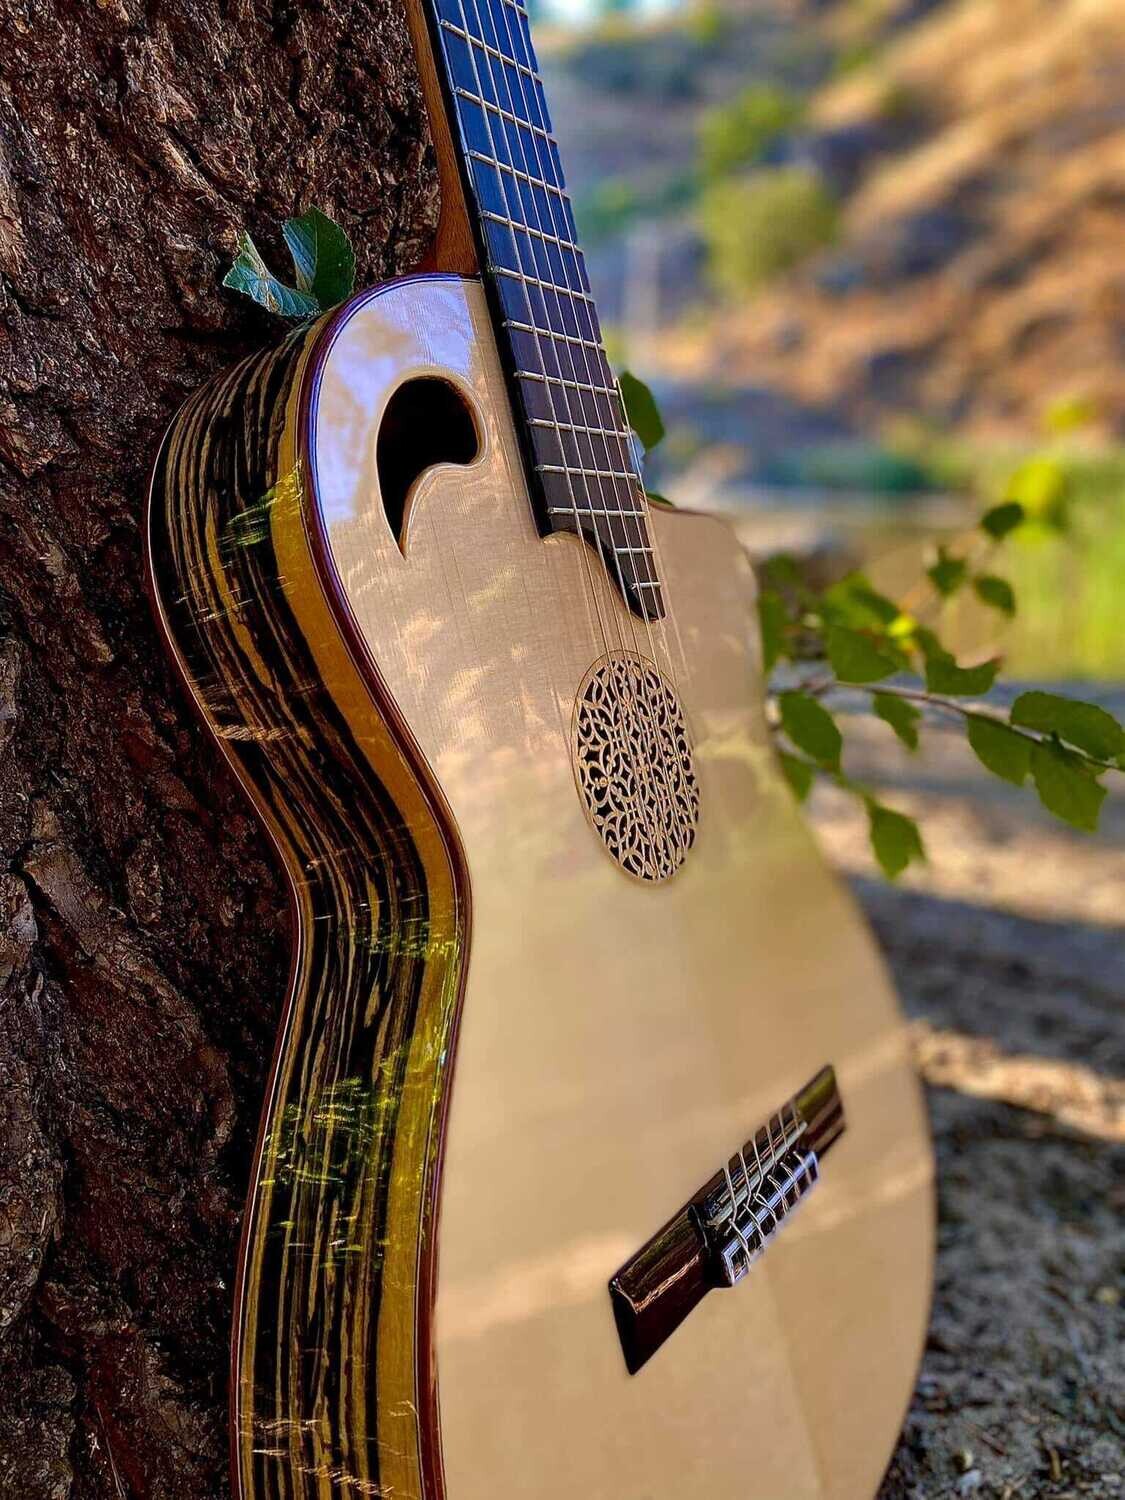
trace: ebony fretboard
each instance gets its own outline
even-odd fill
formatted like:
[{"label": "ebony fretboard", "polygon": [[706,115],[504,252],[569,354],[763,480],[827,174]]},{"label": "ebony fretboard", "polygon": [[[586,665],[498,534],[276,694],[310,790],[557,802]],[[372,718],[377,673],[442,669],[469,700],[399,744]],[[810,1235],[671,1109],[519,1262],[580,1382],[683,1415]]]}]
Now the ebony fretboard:
[{"label": "ebony fretboard", "polygon": [[494,311],[497,335],[527,456],[536,520],[542,533],[563,530],[579,533],[595,548],[630,608],[645,619],[662,617],[664,604],[647,522],[647,504],[622,403],[606,357],[524,9],[512,0],[427,0],[437,54]]}]

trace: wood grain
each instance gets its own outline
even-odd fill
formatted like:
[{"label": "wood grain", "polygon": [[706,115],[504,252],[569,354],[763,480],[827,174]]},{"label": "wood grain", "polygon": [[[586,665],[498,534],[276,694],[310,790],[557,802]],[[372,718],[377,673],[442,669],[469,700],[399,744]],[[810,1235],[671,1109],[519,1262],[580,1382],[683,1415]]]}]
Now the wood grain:
[{"label": "wood grain", "polygon": [[304,527],[301,470],[292,443],[293,405],[315,331],[246,362],[193,397],[168,435],[154,481],[150,519],[150,563],[162,619],[199,710],[267,823],[289,874],[294,914],[292,976],[253,1175],[241,1257],[235,1336],[233,1434],[236,1493],[248,1500],[440,1494],[439,1449],[426,1435],[436,1429],[426,1295],[444,1090],[459,992],[467,908],[439,798],[381,713],[377,685],[359,671],[333,621]]}]

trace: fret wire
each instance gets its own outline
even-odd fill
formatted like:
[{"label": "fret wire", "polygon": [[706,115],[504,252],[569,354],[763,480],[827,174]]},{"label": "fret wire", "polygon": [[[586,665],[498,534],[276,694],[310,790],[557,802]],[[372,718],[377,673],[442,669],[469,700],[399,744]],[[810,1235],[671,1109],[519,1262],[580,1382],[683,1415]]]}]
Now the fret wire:
[{"label": "fret wire", "polygon": [[580,516],[600,516],[624,521],[630,517],[641,518],[646,514],[641,510],[626,511],[576,503],[574,506],[560,506],[548,507],[548,514],[552,515],[567,516],[573,518],[576,514]]},{"label": "fret wire", "polygon": [[497,161],[474,149],[470,149],[467,154],[473,159],[507,172],[534,187],[539,187],[558,196],[563,202],[568,201],[568,196],[562,188],[527,173],[505,161]]},{"label": "fret wire", "polygon": [[516,126],[524,126],[529,132],[558,146],[557,142],[552,134],[541,127],[521,119],[498,104],[482,98],[459,85],[455,85],[452,91],[456,96],[467,100],[479,107],[497,114]]},{"label": "fret wire", "polygon": [[457,26],[443,17],[438,18],[439,27],[456,35],[465,41],[479,48],[504,63],[513,66],[517,71],[538,82],[537,76],[531,68],[514,57],[508,56],[474,34]]},{"label": "fret wire", "polygon": [[548,419],[538,418],[528,418],[528,425],[535,427],[543,427],[591,435],[598,435],[618,437],[622,435],[619,429],[589,426],[584,424],[558,423]]},{"label": "fret wire", "polygon": [[573,251],[577,254],[581,254],[579,247],[570,241],[563,240],[557,236],[522,222],[517,222],[508,217],[497,214],[490,210],[482,209],[481,216],[488,220],[502,224],[513,230],[518,229],[533,236],[556,244],[559,248]]},{"label": "fret wire", "polygon": [[537,277],[505,267],[494,266],[490,273],[538,287],[542,290],[550,290],[586,303],[593,303],[592,295],[550,282]]},{"label": "fret wire", "polygon": [[637,478],[636,474],[631,471],[581,467],[577,465],[536,464],[536,471],[542,473],[559,473],[563,474],[578,473],[586,476],[613,479],[625,479],[635,482]]},{"label": "fret wire", "polygon": [[[500,103],[500,92],[490,54],[487,50],[484,54],[491,89],[497,97],[493,111],[504,121],[511,121],[516,125],[515,144],[505,139],[503,143],[510,155],[514,155],[517,146],[527,168],[531,165],[524,133],[524,127],[533,146],[536,137],[546,140],[549,146],[555,145],[549,130],[535,126],[528,120],[521,122],[514,112],[516,102],[501,55],[501,78],[513,111],[505,110]],[[474,52],[470,47],[469,55],[480,98],[479,106],[483,108],[485,125],[494,156],[499,157],[496,146],[497,134],[488,127],[488,108],[483,98],[484,84],[482,71],[477,65]],[[508,208],[508,232],[511,236],[517,264],[522,269],[523,261],[516,235],[516,227],[511,217],[511,200],[502,176],[499,180],[502,198]],[[578,498],[575,492],[575,474],[564,468],[561,472],[569,489],[572,508],[576,507]],[[538,197],[531,187],[531,208],[540,225],[539,232],[546,243],[547,238],[542,226],[542,217]],[[570,243],[569,248],[575,259],[575,275],[581,280],[585,279],[582,271],[581,253],[576,244]],[[530,233],[532,227],[527,224],[528,210],[522,195],[517,190],[516,199],[525,228]],[[562,255],[562,243],[556,235],[562,278],[568,281],[570,274],[566,260]],[[545,378],[547,374],[546,360],[537,336],[535,340],[538,357]],[[523,101],[523,113],[527,114],[527,98],[521,75],[517,71],[516,76]],[[592,499],[590,480],[584,473],[578,479],[585,487],[588,499]],[[462,19],[467,27],[469,23],[465,0],[459,0]],[[489,9],[489,22],[498,40],[501,34]],[[548,256],[548,267],[553,280],[557,283],[558,277],[554,265]],[[479,27],[482,23],[479,0],[473,0]],[[561,300],[556,283],[554,291],[561,319]],[[536,165],[542,168],[537,147],[534,147]],[[505,22],[505,29],[511,44],[511,31]],[[540,116],[544,125],[548,122],[540,109]],[[571,417],[569,398],[567,398],[567,412]],[[525,288],[525,298],[530,311],[531,307]],[[551,229],[557,227],[552,216]],[[483,0],[484,6],[489,7],[489,0]],[[557,415],[552,401],[552,413]],[[550,391],[545,380],[544,389]],[[539,263],[536,258],[535,264],[538,271]],[[552,167],[556,158],[551,157]],[[528,173],[528,182],[533,181]],[[567,223],[565,214],[562,222]],[[514,161],[508,164],[514,168]],[[549,209],[549,196],[546,200]]]},{"label": "fret wire", "polygon": [[574,344],[595,350],[604,356],[604,345],[600,342],[568,334],[559,330],[551,329],[543,329],[534,325],[511,319],[505,319],[502,326],[543,337]]},{"label": "fret wire", "polygon": [[617,393],[615,388],[607,386],[576,381],[565,377],[542,374],[517,368],[514,373],[518,378],[557,384],[595,394],[603,394],[613,395]]},{"label": "fret wire", "polygon": [[[647,510],[647,505],[643,497],[643,484],[636,470],[635,452],[631,439],[626,437],[628,426],[619,389],[614,385],[603,390],[611,399],[610,411],[620,430],[615,433],[603,428],[598,432],[611,466],[613,462],[611,440],[616,441],[620,446],[621,459],[630,462],[631,467],[629,471],[616,471],[611,468],[608,473],[615,491],[617,487],[616,474],[629,480],[632,501],[641,498],[639,513],[631,503],[629,511],[635,522],[638,543],[643,540],[646,544],[649,538]],[[507,3],[517,16],[516,33],[525,52],[525,59],[531,63],[536,62],[527,17],[522,8],[511,0],[502,0],[502,3]],[[618,581],[623,591],[627,588],[621,560],[622,556],[636,557],[641,556],[653,557],[652,549],[646,546],[628,550],[618,549],[611,532],[610,541],[613,548],[617,567]],[[590,375],[589,358],[586,352],[586,348],[594,348],[597,352],[600,376],[603,368],[608,372],[608,362],[602,344],[579,338],[574,339],[564,333],[563,338],[583,349],[582,361],[586,364],[588,377]],[[632,588],[638,591],[642,587],[650,591],[655,590],[655,597],[658,601],[663,591],[654,562],[650,562],[646,565],[654,574],[653,580],[641,580],[636,577],[636,563],[630,564],[633,575],[631,581]],[[542,126],[550,125],[542,86],[538,78],[536,65],[535,74],[532,78],[532,95]],[[568,199],[562,194],[563,222],[569,237],[576,238],[573,218]],[[558,160],[557,146],[549,132],[545,131],[549,147],[553,148],[551,159],[552,170],[562,183],[561,164]],[[582,253],[575,245],[574,247],[579,277],[588,285]],[[590,333],[600,334],[596,310],[591,308],[590,323]],[[556,432],[560,432],[553,401],[550,396],[550,382],[545,380],[545,391],[552,406],[552,413],[556,418]],[[520,89],[524,96],[524,110],[528,108],[526,93],[521,77],[517,71]],[[533,196],[532,200],[537,218],[541,220],[538,200]],[[557,286],[554,293],[559,306],[559,316],[562,317],[562,307]],[[526,163],[527,155],[522,137],[518,137],[521,149]],[[512,29],[506,26],[509,46],[512,42]],[[512,97],[506,73],[504,85],[508,88],[510,101]],[[578,375],[576,355],[571,361],[575,366],[574,373]],[[532,333],[537,341],[540,333],[533,328]],[[563,264],[564,276],[568,276],[565,258]],[[550,212],[551,198],[547,196],[546,203]],[[552,218],[552,228],[558,228]],[[490,0],[482,0],[487,6]],[[517,259],[520,253],[517,245]],[[612,511],[606,513],[612,518]],[[544,375],[547,367],[544,362]],[[594,445],[590,443],[592,453]],[[529,309],[532,304],[528,301]],[[560,381],[565,378],[560,376]],[[627,539],[629,534],[626,529]]]},{"label": "fret wire", "polygon": [[[492,222],[502,223],[512,237],[519,273],[500,267],[511,279],[528,286],[534,283],[543,291],[554,293],[562,318],[561,294],[575,295],[574,288],[560,286],[552,263],[551,270],[553,279],[549,282],[540,277],[530,277],[522,271],[523,258],[515,237],[519,228],[542,241],[574,255],[579,275],[584,279],[582,253],[574,239],[550,232],[543,227],[543,214],[547,214],[553,231],[558,228],[551,205],[553,193],[561,203],[560,216],[571,235],[573,222],[566,193],[558,184],[546,181],[545,173],[549,165],[552,176],[560,176],[555,138],[549,128],[541,86],[537,74],[514,57],[509,57],[488,42],[468,32],[469,18],[462,0],[461,13],[466,29],[461,29],[441,18],[444,29],[458,36],[472,48],[474,44],[485,57],[490,85],[497,102],[484,99],[484,74],[469,57],[479,93],[476,97],[468,90],[457,86],[454,93],[486,112],[484,118],[487,135],[493,151],[492,159],[470,146],[467,137],[464,143],[469,157],[528,186],[531,191],[530,208],[538,222],[538,227],[528,224],[529,204],[519,192],[512,197],[499,178],[500,196],[509,209],[506,217],[480,206],[481,215]],[[583,360],[589,374],[589,357],[585,351],[592,350],[598,355],[599,377],[605,365],[604,345],[598,341],[512,319],[503,325],[532,335],[537,343],[542,338],[549,338],[583,350]],[[537,465],[537,471],[604,481],[626,479],[632,487],[640,482],[635,469],[597,468],[597,453],[593,452],[595,467],[572,465]],[[544,419],[534,419],[535,425],[544,428],[551,426],[561,433],[563,426],[574,432],[582,431],[602,439],[611,465],[613,460],[611,440],[620,444],[621,457],[633,456],[632,444],[626,444],[626,434],[620,428],[594,427],[572,422],[560,424],[557,419],[552,425]],[[564,390],[590,391],[592,395],[605,394],[612,398],[611,412],[619,416],[620,398],[616,387],[567,379],[565,375],[550,377],[543,362],[543,374],[516,371],[524,378],[541,379],[547,391],[553,383]],[[516,131],[514,143],[505,132],[495,133],[487,128],[487,112],[514,126]],[[514,156],[517,146],[526,167],[532,166],[532,156],[537,172],[521,171],[513,161],[502,160],[496,146],[498,138],[510,156]],[[632,516],[640,528],[644,524],[645,512],[631,507],[626,511],[605,508],[602,512],[607,518]],[[653,555],[648,546],[632,548],[618,547],[610,537],[609,542],[616,554],[628,556]],[[524,78],[531,79],[533,101],[542,123],[537,125],[529,117],[529,103]],[[524,115],[522,120],[517,113],[516,89],[505,69],[513,66]],[[511,110],[500,104],[501,93],[492,59],[498,60],[500,76]],[[555,152],[548,151],[546,163],[538,148],[532,148],[536,139],[544,140]],[[578,508],[576,503],[571,508],[549,507],[549,513],[570,515]],[[502,40],[499,29],[490,11],[489,25],[497,40]],[[591,332],[598,332],[595,312],[589,319]],[[518,207],[521,223],[517,223],[511,212],[513,206]],[[474,0],[478,24],[482,24],[478,0]],[[578,297],[592,303],[592,299],[585,292],[577,292]],[[541,204],[534,192],[541,188],[545,196]],[[566,260],[562,260],[563,277],[569,278]],[[590,515],[599,513],[594,506],[585,508]],[[505,27],[511,44],[511,27]],[[463,126],[461,135],[466,136],[467,126]],[[535,313],[529,300],[526,305]],[[520,43],[525,44],[521,30]],[[519,15],[519,7],[512,5]]]},{"label": "fret wire", "polygon": [[[515,59],[524,119],[535,129],[532,112],[538,117],[538,125],[550,148],[547,153],[552,176],[560,189],[561,218],[569,241],[573,243],[575,236],[574,221],[564,183],[557,141],[553,133],[530,31],[525,18],[522,25],[516,25],[515,35],[506,20],[503,26],[509,50],[514,56],[517,40],[523,56]],[[489,0],[483,0],[499,40],[500,34]],[[506,72],[504,81],[513,110],[517,106]],[[530,101],[523,80],[524,73],[531,80]],[[581,251],[575,247],[580,269],[584,269]],[[550,210],[552,229],[557,229],[553,210]],[[527,159],[521,135],[519,146]],[[539,151],[536,146],[535,154],[540,168]]]}]

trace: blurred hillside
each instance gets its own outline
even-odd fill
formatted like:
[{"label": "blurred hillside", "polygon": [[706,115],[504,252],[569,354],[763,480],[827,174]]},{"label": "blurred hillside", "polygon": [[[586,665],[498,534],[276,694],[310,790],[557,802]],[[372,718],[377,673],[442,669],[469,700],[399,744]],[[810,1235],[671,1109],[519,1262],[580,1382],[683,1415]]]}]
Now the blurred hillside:
[{"label": "blurred hillside", "polygon": [[556,119],[611,321],[624,323],[632,345],[659,336],[661,367],[682,377],[751,381],[873,431],[901,416],[990,442],[1032,440],[1059,405],[1080,401],[1107,439],[1125,430],[1125,10],[1119,0],[965,0],[906,5],[854,0],[805,5],[780,1],[723,10],[687,10],[639,28],[613,19],[591,38],[549,49]]},{"label": "blurred hillside", "polygon": [[1040,431],[1044,415],[1077,398],[1086,403],[1108,437],[1125,429],[1125,9],[1119,0],[969,0],[943,8],[901,33],[872,65],[818,94],[809,121],[821,142],[846,142],[851,160],[862,159],[853,187],[842,193],[838,244],[788,284],[755,304],[754,316],[722,341],[721,359],[813,401],[834,403],[866,421],[902,412],[990,440],[1023,438]]}]

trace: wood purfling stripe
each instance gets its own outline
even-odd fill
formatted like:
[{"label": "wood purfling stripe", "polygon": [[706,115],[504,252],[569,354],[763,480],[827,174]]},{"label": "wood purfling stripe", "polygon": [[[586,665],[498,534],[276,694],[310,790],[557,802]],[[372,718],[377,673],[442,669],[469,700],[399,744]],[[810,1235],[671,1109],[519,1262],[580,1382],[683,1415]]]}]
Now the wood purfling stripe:
[{"label": "wood purfling stripe", "polygon": [[150,520],[150,566],[165,628],[200,711],[247,789],[280,850],[291,881],[295,915],[293,971],[264,1117],[241,1259],[233,1399],[235,1492],[243,1500],[305,1500],[378,1495],[439,1500],[441,1483],[429,1324],[438,1155],[466,940],[467,896],[451,829],[377,682],[343,640],[310,545],[296,418],[307,360],[322,333],[318,327],[220,377],[189,401],[166,440],[154,480]]}]

